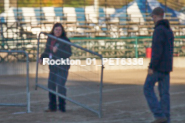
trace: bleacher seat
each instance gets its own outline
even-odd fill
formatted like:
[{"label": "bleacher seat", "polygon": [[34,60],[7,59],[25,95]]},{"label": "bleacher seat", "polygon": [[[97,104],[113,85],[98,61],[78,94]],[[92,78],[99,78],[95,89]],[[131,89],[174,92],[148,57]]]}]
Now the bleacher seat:
[{"label": "bleacher seat", "polygon": [[15,18],[15,20],[24,22],[25,21],[22,10],[21,8],[16,9],[18,8],[14,8],[13,10]]},{"label": "bleacher seat", "polygon": [[5,23],[5,18],[3,14],[1,14],[0,17],[0,21],[1,23]]},{"label": "bleacher seat", "polygon": [[104,8],[104,11],[106,15],[108,21],[113,22],[119,22],[119,19],[117,18],[112,18],[111,15],[115,13],[115,8]]},{"label": "bleacher seat", "polygon": [[93,6],[86,6],[85,9],[85,13],[87,21],[93,22],[94,23],[98,23],[98,20]]},{"label": "bleacher seat", "polygon": [[10,8],[8,11],[8,15],[7,20],[8,23],[12,23],[16,21],[15,18],[14,11],[13,13],[14,8]]},{"label": "bleacher seat", "polygon": [[67,19],[65,20],[68,22],[72,22],[76,23],[77,22],[76,18],[76,14],[75,9],[74,7],[64,7],[63,10],[64,14],[65,14]]},{"label": "bleacher seat", "polygon": [[63,8],[61,7],[54,7],[54,10],[55,16],[60,18],[60,21],[65,20],[64,17]]},{"label": "bleacher seat", "polygon": [[35,15],[34,8],[30,7],[22,7],[22,12],[26,23],[27,22],[31,22],[33,24],[37,24],[37,21]]},{"label": "bleacher seat", "polygon": [[147,20],[145,20],[146,14],[145,14],[147,11],[148,5],[147,4],[147,0],[136,0],[137,4],[142,15],[145,21]]},{"label": "bleacher seat", "polygon": [[46,21],[51,22],[52,22],[60,21],[61,20],[57,18],[57,15],[55,15],[55,10],[54,12],[55,7],[43,7],[42,9],[44,13]]},{"label": "bleacher seat", "polygon": [[85,15],[85,9],[83,8],[75,8],[76,15],[77,17],[77,21],[79,24],[80,25],[85,25],[86,18]]},{"label": "bleacher seat", "polygon": [[105,16],[106,18],[105,14],[104,9],[100,7],[99,10],[99,21],[105,21]]},{"label": "bleacher seat", "polygon": [[43,8],[34,8],[35,15],[38,22],[45,20],[45,15],[42,9]]},{"label": "bleacher seat", "polygon": [[126,21],[128,16],[127,15],[127,9],[126,11],[127,6],[125,6],[119,9],[116,9],[114,14],[111,15],[112,18],[118,18],[119,22],[122,22],[119,24],[123,25],[126,23],[122,23]]}]

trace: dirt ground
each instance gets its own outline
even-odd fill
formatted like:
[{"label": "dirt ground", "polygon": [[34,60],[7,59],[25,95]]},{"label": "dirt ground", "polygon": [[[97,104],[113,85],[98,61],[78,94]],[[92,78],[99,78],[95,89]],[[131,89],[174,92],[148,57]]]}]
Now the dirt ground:
[{"label": "dirt ground", "polygon": [[[104,74],[103,100],[103,117],[99,119],[97,115],[74,104],[67,101],[67,112],[65,113],[58,112],[52,113],[46,113],[42,111],[47,108],[48,102],[48,92],[41,89],[34,90],[35,79],[33,75],[30,78],[31,104],[31,113],[23,113],[27,110],[25,108],[17,107],[8,107],[0,106],[0,123],[149,123],[154,120],[154,119],[148,107],[145,99],[143,95],[143,86],[146,76],[146,70],[126,70],[122,71],[105,71]],[[185,69],[175,68],[171,75],[171,87],[170,91],[171,95],[171,113],[172,123],[185,123]],[[10,102],[16,99],[16,101],[24,101],[25,95],[20,95],[24,90],[21,85],[21,83],[25,82],[25,76],[0,76],[0,93],[1,91],[0,102],[5,101]],[[87,93],[78,87],[74,88],[75,86],[75,81],[71,81],[71,84],[68,84],[69,88],[71,87],[74,93],[69,91],[68,95],[77,99],[83,99],[83,92],[86,97],[94,96],[94,97],[98,96],[98,92],[93,94],[91,93]],[[47,81],[47,74],[46,76],[38,79],[41,82]],[[91,105],[97,108],[97,102],[93,104],[89,103]],[[99,83],[93,82],[90,84],[94,86]],[[88,101],[85,103],[88,104]],[[69,78],[69,80],[73,78]]]}]

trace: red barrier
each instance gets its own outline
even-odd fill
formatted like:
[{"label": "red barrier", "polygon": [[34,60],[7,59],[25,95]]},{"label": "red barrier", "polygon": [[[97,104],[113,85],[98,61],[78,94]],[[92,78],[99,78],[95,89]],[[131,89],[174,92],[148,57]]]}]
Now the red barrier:
[{"label": "red barrier", "polygon": [[152,52],[152,48],[146,48],[146,58],[151,58]]}]

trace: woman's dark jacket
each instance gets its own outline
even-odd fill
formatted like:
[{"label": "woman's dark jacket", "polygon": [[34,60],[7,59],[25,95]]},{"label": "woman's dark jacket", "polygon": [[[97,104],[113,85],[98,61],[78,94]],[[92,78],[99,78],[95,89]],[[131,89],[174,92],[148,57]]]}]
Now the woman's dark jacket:
[{"label": "woman's dark jacket", "polygon": [[[58,48],[56,52],[54,53],[52,49],[50,49],[51,43],[51,41],[55,40],[53,39],[48,37],[45,49],[43,53],[41,55],[40,59],[46,58],[50,58],[49,57],[50,52],[52,55],[52,59],[59,59],[63,58],[64,59],[68,58],[72,55],[71,46],[60,41],[56,41],[53,46],[56,46],[56,44]],[[71,41],[66,37],[62,37],[64,38],[60,38],[65,40],[69,42]],[[71,65],[62,65],[63,67],[67,67],[69,70],[70,66]],[[52,67],[50,65],[49,69],[50,67],[50,71]],[[60,64],[59,66],[61,66]]]}]

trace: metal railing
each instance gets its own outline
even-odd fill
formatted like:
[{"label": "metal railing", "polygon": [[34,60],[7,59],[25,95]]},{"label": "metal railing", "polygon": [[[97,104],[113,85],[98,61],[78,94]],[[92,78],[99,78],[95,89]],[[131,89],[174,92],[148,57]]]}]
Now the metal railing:
[{"label": "metal railing", "polygon": [[[72,43],[60,38],[58,38],[52,35],[43,33],[41,32],[39,35],[37,45],[37,54],[36,73],[36,79],[35,77],[36,84],[35,89],[37,90],[38,87],[47,91],[59,97],[69,101],[86,109],[96,114],[98,114],[99,117],[102,117],[102,97],[103,79],[103,67],[104,69],[103,63],[103,59],[102,55],[82,47],[73,43]],[[88,93],[93,94],[95,93],[95,98],[91,97],[83,96],[84,100],[85,101],[83,101],[76,99],[72,99],[75,98],[74,95],[70,97],[55,91],[51,89],[42,83],[39,83],[39,59],[40,37],[42,33],[50,38],[63,43],[77,49],[71,54],[78,52],[77,50],[80,50],[90,54],[92,54],[97,57],[101,60],[100,72],[100,76],[96,74],[90,69],[89,70],[85,67],[79,66],[77,66],[77,68],[80,67],[80,71],[82,69],[85,71],[94,75],[95,74],[97,78],[97,81],[99,85],[98,89],[97,86],[91,79],[87,77],[85,73],[84,74],[79,74],[71,71],[70,73],[78,78],[74,80],[77,87],[80,87],[80,91],[81,91],[83,87],[84,92],[83,92],[79,95],[84,95],[84,93]],[[68,88],[64,86],[57,83],[57,82],[52,81],[51,82],[49,78],[48,81],[49,82],[56,85],[54,86],[61,87],[64,89]],[[64,77],[61,75],[56,75],[56,73],[51,73],[57,77],[62,78]],[[95,103],[94,105],[98,106],[98,108],[94,108],[90,105],[91,103]],[[74,90],[76,89],[71,89],[69,92],[69,93],[73,93]],[[83,84],[81,84],[83,78],[86,83]],[[77,92],[74,92],[75,93],[74,94],[79,93],[81,93],[77,91]],[[61,68],[57,66],[57,70]],[[44,71],[49,71],[46,69],[44,69]],[[97,99],[97,94],[100,97],[98,98]],[[85,103],[89,101],[90,101],[90,104],[88,102],[87,104]],[[88,83],[90,84],[91,82],[91,86],[88,85]],[[92,90],[92,86],[94,85],[94,87]],[[78,70],[79,69],[72,69],[74,70]],[[69,86],[68,90],[70,88]],[[87,98],[88,100],[88,101],[86,100]],[[60,50],[59,48],[58,50]],[[51,72],[50,70],[49,72]],[[71,88],[73,88],[72,86]],[[61,50],[62,52],[62,49]]]},{"label": "metal railing", "polygon": [[[4,103],[0,103],[0,106],[14,106],[27,107],[27,113],[31,112],[30,109],[30,96],[29,81],[29,60],[28,55],[25,51],[19,50],[0,50],[0,53],[21,53],[25,54],[26,58],[26,96],[27,96],[26,100],[26,104],[22,103],[6,103],[8,102]],[[7,95],[6,98],[9,98]],[[11,83],[10,86],[12,86]],[[19,71],[14,71],[17,72]]]}]

